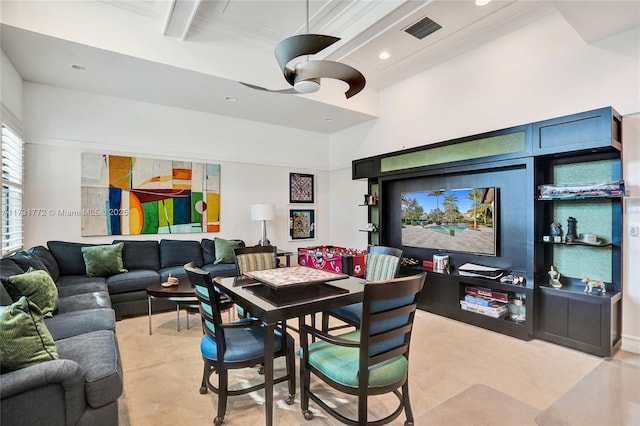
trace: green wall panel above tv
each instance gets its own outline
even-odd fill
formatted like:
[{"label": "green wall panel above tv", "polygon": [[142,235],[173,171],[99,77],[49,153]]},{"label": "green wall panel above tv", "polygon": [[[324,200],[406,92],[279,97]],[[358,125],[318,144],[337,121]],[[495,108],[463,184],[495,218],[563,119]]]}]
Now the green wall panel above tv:
[{"label": "green wall panel above tv", "polygon": [[526,149],[525,131],[516,132],[448,145],[426,148],[422,150],[404,153],[392,156],[381,158],[381,172],[388,172],[418,167],[430,166],[460,161],[499,155],[521,152]]}]

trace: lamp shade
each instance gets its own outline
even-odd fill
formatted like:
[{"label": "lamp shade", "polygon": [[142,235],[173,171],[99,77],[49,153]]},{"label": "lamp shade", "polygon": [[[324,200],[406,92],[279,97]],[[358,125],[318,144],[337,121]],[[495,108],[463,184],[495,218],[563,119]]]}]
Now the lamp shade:
[{"label": "lamp shade", "polygon": [[255,204],[251,206],[251,220],[273,220],[275,217],[275,209],[273,204]]}]

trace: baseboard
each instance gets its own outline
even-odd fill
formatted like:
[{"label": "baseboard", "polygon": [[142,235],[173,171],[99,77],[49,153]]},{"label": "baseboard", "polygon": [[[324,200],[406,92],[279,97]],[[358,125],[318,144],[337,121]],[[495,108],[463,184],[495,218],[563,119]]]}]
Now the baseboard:
[{"label": "baseboard", "polygon": [[627,336],[623,335],[622,338],[621,349],[625,351],[640,354],[640,338],[633,336]]}]

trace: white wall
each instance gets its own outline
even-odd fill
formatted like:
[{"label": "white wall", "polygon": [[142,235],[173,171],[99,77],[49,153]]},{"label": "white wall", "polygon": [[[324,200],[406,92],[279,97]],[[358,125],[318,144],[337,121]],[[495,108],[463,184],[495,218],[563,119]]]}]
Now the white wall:
[{"label": "white wall", "polygon": [[[469,53],[449,61],[386,89],[381,92],[379,118],[373,123],[367,123],[331,135],[331,157],[332,173],[344,176],[351,160],[561,116],[611,105],[624,115],[640,112],[640,40],[637,29],[588,46],[559,14],[551,15]],[[640,239],[627,239],[624,262],[623,348],[640,353],[640,290],[638,283],[637,255],[640,250]],[[357,186],[332,186],[331,203],[349,199],[354,200],[348,208],[350,225],[339,218],[330,225],[347,233],[347,228],[356,229],[366,218],[366,212],[356,212],[356,207],[367,187],[363,181]],[[640,153],[637,147],[638,137],[632,147],[631,135],[625,131],[626,139],[623,163],[625,177],[634,197],[640,197]],[[354,241],[361,245],[366,236],[354,236]]]},{"label": "white wall", "polygon": [[13,65],[4,52],[0,50],[0,101],[17,120],[21,121],[23,114],[23,80]]},{"label": "white wall", "polygon": [[[260,223],[250,221],[249,204],[268,202],[276,203],[276,220],[268,223],[268,238],[280,248],[295,249],[299,247],[329,242],[329,204],[328,139],[326,135],[207,114],[26,82],[24,95],[26,153],[25,208],[51,210],[65,209],[76,210],[80,208],[80,154],[85,151],[214,163],[221,164],[221,232],[205,234],[176,234],[171,238],[198,239],[204,237],[241,238],[252,244],[261,237]],[[288,209],[308,206],[288,204],[288,183],[289,171],[316,174],[316,204],[309,207],[317,209],[317,238],[313,241],[288,242]],[[27,217],[25,223],[25,246],[30,247],[54,239],[74,241],[109,242],[111,237],[80,237],[80,217],[48,215],[41,217]],[[155,238],[147,235],[139,238]]]}]

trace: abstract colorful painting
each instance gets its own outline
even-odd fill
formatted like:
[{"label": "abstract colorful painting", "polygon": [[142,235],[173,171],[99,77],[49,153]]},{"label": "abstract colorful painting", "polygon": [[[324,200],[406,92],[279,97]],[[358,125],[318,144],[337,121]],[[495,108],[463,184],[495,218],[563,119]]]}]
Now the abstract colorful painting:
[{"label": "abstract colorful painting", "polygon": [[90,153],[82,153],[81,168],[81,236],[220,232],[220,165]]},{"label": "abstract colorful painting", "polygon": [[314,203],[314,174],[289,173],[289,203]]},{"label": "abstract colorful painting", "polygon": [[297,210],[292,209],[290,212],[290,236],[291,240],[315,239],[315,212],[313,209]]}]

